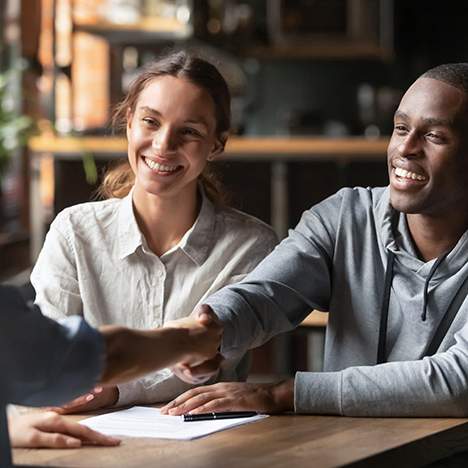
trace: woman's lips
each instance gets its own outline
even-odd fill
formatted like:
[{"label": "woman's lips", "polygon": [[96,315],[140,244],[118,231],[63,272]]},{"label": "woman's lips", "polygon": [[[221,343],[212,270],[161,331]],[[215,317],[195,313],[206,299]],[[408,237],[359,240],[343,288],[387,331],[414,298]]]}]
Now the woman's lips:
[{"label": "woman's lips", "polygon": [[154,172],[159,174],[168,175],[172,174],[176,172],[182,168],[182,166],[173,164],[163,164],[155,161],[147,157],[143,156],[142,158],[146,166]]}]

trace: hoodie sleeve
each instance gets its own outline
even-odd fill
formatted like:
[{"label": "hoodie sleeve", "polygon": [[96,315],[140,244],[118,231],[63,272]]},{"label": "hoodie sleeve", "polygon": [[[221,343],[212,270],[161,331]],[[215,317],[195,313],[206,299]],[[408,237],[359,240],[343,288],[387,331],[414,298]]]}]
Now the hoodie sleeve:
[{"label": "hoodie sleeve", "polygon": [[[278,246],[240,283],[226,287],[208,298],[205,302],[215,311],[224,326],[223,341],[221,350],[224,357],[231,357],[242,353],[251,348],[259,346],[275,335],[292,329],[300,323],[313,309],[328,310],[331,290],[331,260],[333,256],[334,236],[333,227],[325,221],[312,209],[304,213],[300,222]],[[332,202],[328,203],[333,212]]]},{"label": "hoodie sleeve", "polygon": [[455,336],[455,344],[445,351],[420,360],[392,362],[374,366],[351,367],[339,372],[297,372],[295,380],[295,411],[301,413],[334,414],[346,416],[371,417],[468,417],[468,324],[461,330]]}]

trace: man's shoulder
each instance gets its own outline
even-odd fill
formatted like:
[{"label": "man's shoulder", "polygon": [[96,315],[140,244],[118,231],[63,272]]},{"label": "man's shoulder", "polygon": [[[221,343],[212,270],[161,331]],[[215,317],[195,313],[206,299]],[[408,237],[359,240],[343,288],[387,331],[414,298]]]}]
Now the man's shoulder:
[{"label": "man's shoulder", "polygon": [[346,187],[341,189],[333,195],[324,200],[313,207],[313,210],[319,212],[331,212],[335,211],[346,212],[350,211],[355,213],[360,212],[365,212],[377,209],[380,203],[385,201],[388,189],[385,187],[352,187],[354,188]]},{"label": "man's shoulder", "polygon": [[374,205],[379,202],[384,195],[387,190],[387,187],[346,187],[339,190],[334,196],[340,198],[346,202],[360,203],[363,205]]},{"label": "man's shoulder", "polygon": [[368,220],[375,220],[382,207],[387,205],[386,200],[388,197],[386,187],[367,188],[361,187],[357,187],[351,188],[347,187],[341,189],[333,195],[315,205],[310,209],[304,213],[304,219],[313,220],[318,220],[325,225],[331,227],[350,223],[355,224],[367,223]]}]

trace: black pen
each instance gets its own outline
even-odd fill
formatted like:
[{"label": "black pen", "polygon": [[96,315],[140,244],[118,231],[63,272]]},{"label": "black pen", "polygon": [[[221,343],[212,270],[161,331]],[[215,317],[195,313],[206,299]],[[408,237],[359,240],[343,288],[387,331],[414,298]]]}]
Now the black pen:
[{"label": "black pen", "polygon": [[209,413],[191,414],[187,414],[183,415],[184,422],[201,421],[210,420],[227,419],[238,418],[252,417],[257,415],[258,413],[254,411],[239,411],[237,412],[215,412]]}]

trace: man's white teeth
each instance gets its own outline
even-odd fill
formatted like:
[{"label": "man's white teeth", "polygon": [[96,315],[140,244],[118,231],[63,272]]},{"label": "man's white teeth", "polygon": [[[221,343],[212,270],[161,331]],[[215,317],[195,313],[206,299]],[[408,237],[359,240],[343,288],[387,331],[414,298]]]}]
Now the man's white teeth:
[{"label": "man's white teeth", "polygon": [[409,179],[422,181],[426,180],[426,177],[406,170],[398,167],[396,168],[395,169],[395,174],[399,177]]},{"label": "man's white teeth", "polygon": [[171,172],[175,171],[178,167],[177,165],[175,166],[171,166],[158,163],[150,159],[146,158],[144,158],[144,160],[148,167],[149,167],[153,170],[160,172]]}]

